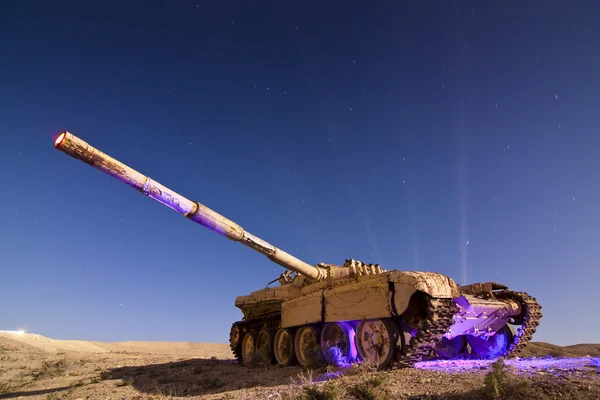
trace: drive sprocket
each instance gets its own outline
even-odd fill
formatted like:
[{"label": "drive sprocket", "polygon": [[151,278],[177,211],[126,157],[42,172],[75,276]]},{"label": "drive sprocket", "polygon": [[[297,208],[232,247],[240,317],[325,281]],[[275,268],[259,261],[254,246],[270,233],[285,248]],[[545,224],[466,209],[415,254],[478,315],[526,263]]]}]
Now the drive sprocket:
[{"label": "drive sprocket", "polygon": [[506,299],[518,302],[521,306],[523,311],[519,322],[522,322],[522,326],[518,328],[513,338],[512,343],[508,345],[503,357],[513,357],[518,355],[527,345],[535,333],[543,315],[541,312],[541,305],[537,302],[536,298],[531,296],[524,292],[518,292],[507,290],[494,293],[495,297],[500,300]]}]

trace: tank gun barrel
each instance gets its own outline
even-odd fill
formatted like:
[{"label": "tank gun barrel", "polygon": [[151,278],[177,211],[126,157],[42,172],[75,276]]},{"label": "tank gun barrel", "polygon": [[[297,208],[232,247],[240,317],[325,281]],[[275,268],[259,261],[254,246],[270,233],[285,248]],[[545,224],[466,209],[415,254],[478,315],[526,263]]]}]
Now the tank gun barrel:
[{"label": "tank gun barrel", "polygon": [[323,280],[326,276],[326,270],[308,264],[252,234],[244,230],[241,226],[202,204],[196,201],[192,201],[104,153],[71,133],[64,131],[57,137],[54,144],[55,148],[111,176],[183,215],[187,218],[221,235],[245,245],[264,255],[274,262],[286,268],[297,272],[313,280]]}]

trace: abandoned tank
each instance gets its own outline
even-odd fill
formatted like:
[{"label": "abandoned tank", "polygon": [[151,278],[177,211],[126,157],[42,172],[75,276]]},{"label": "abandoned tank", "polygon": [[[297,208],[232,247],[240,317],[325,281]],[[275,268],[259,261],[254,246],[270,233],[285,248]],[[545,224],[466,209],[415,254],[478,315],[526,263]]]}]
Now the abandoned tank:
[{"label": "abandoned tank", "polygon": [[494,282],[484,282],[461,286],[448,276],[434,272],[386,270],[379,266],[350,259],[339,265],[322,263],[311,265],[244,230],[241,226],[197,201],[192,201],[109,156],[68,132],[62,132],[54,142],[55,148],[121,181],[199,224],[223,236],[252,248],[286,269],[279,278],[271,282],[264,288],[236,298],[235,305],[242,311],[243,317],[232,324],[229,341],[232,352],[241,364],[248,365],[252,363],[311,366],[323,355],[332,354],[347,363],[367,361],[381,368],[408,367],[424,359],[464,357],[488,358],[509,357],[518,354],[531,339],[542,317],[541,308],[535,298]]}]

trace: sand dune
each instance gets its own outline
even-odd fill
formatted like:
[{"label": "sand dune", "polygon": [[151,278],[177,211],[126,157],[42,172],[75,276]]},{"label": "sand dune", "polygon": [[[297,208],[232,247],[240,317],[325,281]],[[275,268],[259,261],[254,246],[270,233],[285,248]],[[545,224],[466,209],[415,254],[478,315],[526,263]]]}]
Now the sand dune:
[{"label": "sand dune", "polygon": [[216,357],[220,359],[232,359],[233,357],[228,344],[214,343],[172,342],[156,342],[138,341],[116,342],[102,342],[79,340],[61,340],[49,338],[38,334],[27,333],[18,335],[9,333],[0,332],[0,336],[41,350],[47,353],[55,354],[62,353],[70,355],[76,354],[120,352],[133,353],[139,353],[188,357],[198,357],[205,358]]},{"label": "sand dune", "polygon": [[560,346],[544,342],[531,342],[524,350],[522,356],[527,357],[532,356],[541,357],[545,356],[560,357],[574,357],[591,356],[595,357],[600,356],[600,344],[579,344],[567,346]]}]

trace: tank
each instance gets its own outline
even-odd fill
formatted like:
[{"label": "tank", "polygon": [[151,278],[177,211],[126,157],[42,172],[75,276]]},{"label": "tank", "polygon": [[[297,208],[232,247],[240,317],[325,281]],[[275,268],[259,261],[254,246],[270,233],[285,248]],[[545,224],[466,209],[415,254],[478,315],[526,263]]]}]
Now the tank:
[{"label": "tank", "polygon": [[349,259],[338,265],[325,263],[310,264],[250,233],[241,226],[197,201],[193,201],[168,188],[106,154],[65,130],[54,141],[55,148],[113,177],[219,235],[249,247],[284,268],[280,276],[261,289],[235,298],[235,306],[241,310],[240,320],[232,323],[229,340],[233,354],[240,364],[247,366],[258,364],[300,365],[309,368],[323,361],[349,364],[366,361],[380,369],[410,367],[419,361],[438,358],[494,358],[515,356],[526,346],[536,331],[542,317],[541,308],[535,298],[524,292],[513,291],[506,286],[495,282],[482,282],[461,286],[448,276],[435,272],[393,269],[387,270],[378,265]]}]

